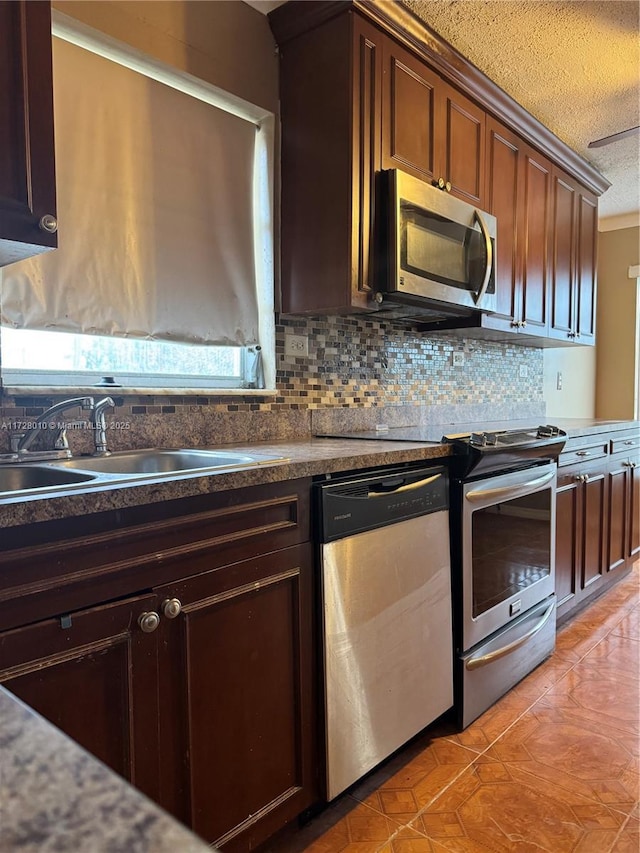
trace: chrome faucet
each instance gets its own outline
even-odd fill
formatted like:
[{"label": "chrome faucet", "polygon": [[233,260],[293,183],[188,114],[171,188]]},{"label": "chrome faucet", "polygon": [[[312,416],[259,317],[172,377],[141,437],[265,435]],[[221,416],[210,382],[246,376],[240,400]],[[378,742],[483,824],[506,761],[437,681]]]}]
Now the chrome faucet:
[{"label": "chrome faucet", "polygon": [[[52,418],[70,409],[78,407],[84,410],[93,410],[95,406],[94,399],[90,397],[78,397],[62,401],[52,406],[40,415],[37,421],[24,433],[12,436],[11,443],[13,452],[20,458],[36,459],[57,458],[68,458],[72,455],[67,442],[65,423],[53,422]],[[30,449],[37,438],[45,434],[53,436],[53,441],[48,442],[50,449],[32,451]]]},{"label": "chrome faucet", "polygon": [[106,440],[106,430],[105,409],[109,407],[114,407],[116,402],[108,396],[94,403],[91,412],[91,422],[93,430],[94,444],[93,456],[106,456],[110,454]]}]

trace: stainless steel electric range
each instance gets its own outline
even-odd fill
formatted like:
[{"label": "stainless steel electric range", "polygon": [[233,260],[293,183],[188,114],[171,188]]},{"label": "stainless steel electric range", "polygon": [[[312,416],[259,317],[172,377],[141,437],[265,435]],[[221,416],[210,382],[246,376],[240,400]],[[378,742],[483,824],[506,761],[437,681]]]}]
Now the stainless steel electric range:
[{"label": "stainless steel electric range", "polygon": [[460,726],[464,728],[548,656],[555,646],[555,555],[556,461],[566,441],[566,433],[551,425],[510,427],[498,424],[463,430],[434,425],[335,434],[331,437],[452,444],[450,513],[455,675],[455,704]]}]

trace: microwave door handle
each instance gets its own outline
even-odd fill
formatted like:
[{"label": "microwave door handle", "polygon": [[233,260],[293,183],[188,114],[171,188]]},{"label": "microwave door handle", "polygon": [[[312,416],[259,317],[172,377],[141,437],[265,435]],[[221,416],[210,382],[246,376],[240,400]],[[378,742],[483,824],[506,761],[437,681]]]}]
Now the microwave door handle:
[{"label": "microwave door handle", "polygon": [[481,232],[485,242],[486,256],[486,266],[483,281],[479,290],[474,295],[476,306],[480,303],[486,293],[489,283],[493,266],[493,248],[490,235],[485,221],[481,213],[476,208],[474,211],[475,217],[480,227]]}]

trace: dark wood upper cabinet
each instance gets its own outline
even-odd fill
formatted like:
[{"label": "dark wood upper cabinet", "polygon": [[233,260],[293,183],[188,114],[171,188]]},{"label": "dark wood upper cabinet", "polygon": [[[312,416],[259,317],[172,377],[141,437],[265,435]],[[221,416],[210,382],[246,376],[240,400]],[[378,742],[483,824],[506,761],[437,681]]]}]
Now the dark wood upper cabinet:
[{"label": "dark wood upper cabinet", "polygon": [[422,331],[456,331],[465,336],[505,340],[539,346],[594,342],[597,195],[607,187],[606,181],[445,42],[399,4],[354,0],[330,3],[289,1],[268,16],[281,53],[282,147],[282,311],[287,314],[374,313],[375,249],[383,205],[375,199],[375,171],[397,168],[429,183],[450,183],[450,193],[498,217],[498,307],[495,313],[420,324]]},{"label": "dark wood upper cabinet", "polygon": [[442,116],[442,171],[444,180],[451,183],[451,193],[468,202],[481,208],[485,208],[485,112],[450,85],[442,83],[440,88]]},{"label": "dark wood upper cabinet", "polygon": [[366,21],[349,15],[335,18],[288,44],[281,50],[282,154],[282,310],[287,313],[338,313],[348,309],[366,309],[369,299],[374,208],[374,176],[380,165],[381,33]]},{"label": "dark wood upper cabinet", "polygon": [[57,246],[56,209],[50,3],[43,0],[0,0],[0,266],[37,254]]},{"label": "dark wood upper cabinet", "polygon": [[551,211],[551,163],[512,131],[492,116],[488,116],[486,124],[486,208],[497,220],[497,307],[495,313],[476,317],[476,329],[469,329],[470,335],[491,337],[491,331],[515,333],[528,343],[547,334],[548,318],[547,305]]},{"label": "dark wood upper cabinet", "polygon": [[382,165],[384,169],[398,168],[431,183],[450,182],[452,194],[478,205],[482,204],[484,192],[484,171],[485,113],[448,84],[424,62],[389,38],[384,38],[383,49],[382,138]]},{"label": "dark wood upper cabinet", "polygon": [[597,254],[597,198],[570,177],[554,167],[553,182],[552,248],[550,290],[550,314],[549,337],[560,341],[590,344],[595,343],[595,321]]},{"label": "dark wood upper cabinet", "polygon": [[441,78],[413,54],[386,37],[383,41],[382,142],[382,168],[387,169],[400,169],[431,183],[437,181],[443,170],[441,93],[440,88],[443,84]]}]

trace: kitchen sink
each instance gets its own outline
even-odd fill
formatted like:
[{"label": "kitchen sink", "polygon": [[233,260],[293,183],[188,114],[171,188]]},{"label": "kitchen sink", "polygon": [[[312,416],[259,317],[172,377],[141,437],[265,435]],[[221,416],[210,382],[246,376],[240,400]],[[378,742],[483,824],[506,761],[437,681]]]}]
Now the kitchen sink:
[{"label": "kitchen sink", "polygon": [[79,457],[55,463],[56,468],[67,470],[72,469],[99,474],[130,476],[154,476],[208,470],[215,471],[227,468],[253,467],[274,462],[285,461],[282,457],[214,450],[188,449],[147,449],[141,450],[120,452],[104,457]]},{"label": "kitchen sink", "polygon": [[53,461],[18,463],[11,462],[0,464],[0,501],[11,502],[86,488],[93,489],[196,476],[214,474],[222,471],[252,468],[268,464],[289,461],[284,457],[269,455],[193,448],[189,449],[150,449],[116,452],[107,456],[87,456]]},{"label": "kitchen sink", "polygon": [[0,470],[0,495],[45,488],[72,486],[93,481],[96,477],[91,473],[69,470],[61,470],[51,467],[27,465],[1,465]]}]

